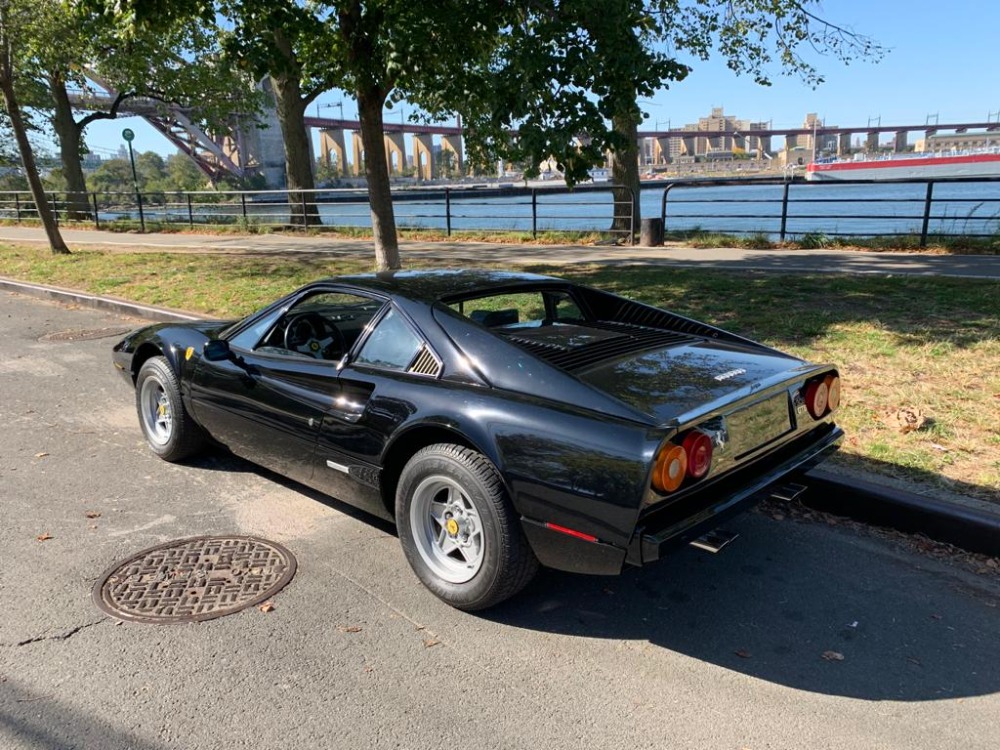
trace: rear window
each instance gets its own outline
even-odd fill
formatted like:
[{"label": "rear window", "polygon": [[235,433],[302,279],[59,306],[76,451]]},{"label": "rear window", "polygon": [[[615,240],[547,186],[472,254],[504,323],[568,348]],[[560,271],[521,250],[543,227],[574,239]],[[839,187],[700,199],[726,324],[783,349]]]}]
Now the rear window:
[{"label": "rear window", "polygon": [[448,305],[455,311],[467,318],[489,328],[514,329],[535,327],[557,323],[582,323],[584,316],[578,304],[568,291],[533,291],[491,295],[464,300]]}]

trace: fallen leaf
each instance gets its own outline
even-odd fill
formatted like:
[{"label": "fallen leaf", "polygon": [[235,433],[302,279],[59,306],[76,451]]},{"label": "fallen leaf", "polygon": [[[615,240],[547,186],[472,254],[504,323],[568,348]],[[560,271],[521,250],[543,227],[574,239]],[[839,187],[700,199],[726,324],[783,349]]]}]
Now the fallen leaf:
[{"label": "fallen leaf", "polygon": [[336,628],[339,632],[348,633],[354,633],[361,632],[362,628],[359,626],[348,626],[340,625]]},{"label": "fallen leaf", "polygon": [[425,639],[424,644],[425,648],[429,648],[440,644],[440,641],[435,639]]},{"label": "fallen leaf", "polygon": [[821,656],[824,660],[831,661],[844,661],[845,658],[843,654],[832,650],[828,650],[823,652]]},{"label": "fallen leaf", "polygon": [[752,654],[748,651],[744,649],[741,649],[734,652],[737,656],[741,658],[748,659],[752,657]]},{"label": "fallen leaf", "polygon": [[904,434],[921,429],[928,421],[920,409],[912,407],[901,407],[888,419],[892,423]]},{"label": "fallen leaf", "polygon": [[87,511],[84,516],[89,519],[95,519],[101,517],[101,513],[96,511]]},{"label": "fallen leaf", "polygon": [[36,537],[37,541],[42,542],[49,540],[53,538],[53,536],[47,532],[44,533]]},{"label": "fallen leaf", "polygon": [[45,457],[51,455],[47,452],[40,452],[35,454],[35,458],[40,458]]},{"label": "fallen leaf", "polygon": [[263,603],[258,607],[261,612],[265,613],[269,613],[274,611],[275,607],[270,600]]}]

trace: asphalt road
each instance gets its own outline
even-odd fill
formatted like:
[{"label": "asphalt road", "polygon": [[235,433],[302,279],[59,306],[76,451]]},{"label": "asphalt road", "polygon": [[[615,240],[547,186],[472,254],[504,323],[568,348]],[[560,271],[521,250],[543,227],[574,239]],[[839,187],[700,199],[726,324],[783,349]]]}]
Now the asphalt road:
[{"label": "asphalt road", "polygon": [[[476,616],[451,610],[425,592],[408,569],[391,527],[220,454],[183,466],[166,465],[144,448],[132,406],[132,393],[109,366],[112,337],[72,342],[39,340],[48,333],[135,325],[139,321],[1,292],[0,303],[0,749],[73,748],[156,750],[163,748],[646,748],[996,748],[1000,735],[1000,583],[845,528],[751,514],[730,525],[743,536],[718,556],[688,549],[648,569],[605,580],[545,572],[519,598],[494,611]],[[280,542],[296,554],[300,570],[266,615],[255,608],[203,624],[159,626],[116,622],[93,607],[89,590],[107,566],[147,546],[199,534],[255,534]]]}]

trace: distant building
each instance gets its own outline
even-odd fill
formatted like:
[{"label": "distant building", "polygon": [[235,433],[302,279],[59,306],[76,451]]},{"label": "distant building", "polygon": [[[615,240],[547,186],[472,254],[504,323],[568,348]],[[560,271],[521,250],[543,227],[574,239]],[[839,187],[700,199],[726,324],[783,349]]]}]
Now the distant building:
[{"label": "distant building", "polygon": [[925,139],[916,142],[915,151],[920,152],[941,152],[969,150],[993,147],[1000,147],[1000,131],[988,131],[979,133],[959,133],[936,135],[932,135]]},{"label": "distant building", "polygon": [[813,132],[807,135],[797,137],[791,145],[785,147],[790,148],[798,147],[807,150],[810,154],[814,153],[818,155],[831,154],[836,154],[838,150],[838,139],[836,134],[829,134],[817,133],[813,135],[816,131],[825,127],[838,127],[828,125],[814,113],[808,113],[805,118],[802,127]]},{"label": "distant building", "polygon": [[698,122],[686,125],[684,131],[697,131],[706,135],[682,138],[680,154],[711,159],[727,159],[741,153],[758,155],[762,151],[770,151],[769,139],[746,135],[744,131],[769,129],[768,122],[755,122],[726,115],[723,108],[712,108],[710,116],[700,118]]}]

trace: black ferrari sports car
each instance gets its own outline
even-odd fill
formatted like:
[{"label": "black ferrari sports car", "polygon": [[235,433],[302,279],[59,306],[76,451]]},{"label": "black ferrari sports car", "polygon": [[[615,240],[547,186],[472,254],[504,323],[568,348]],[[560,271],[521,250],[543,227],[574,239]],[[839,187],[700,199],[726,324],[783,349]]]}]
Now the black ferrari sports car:
[{"label": "black ferrari sports car", "polygon": [[519,592],[541,565],[586,574],[618,574],[625,566],[652,563],[673,546],[692,541],[765,495],[788,474],[813,466],[834,451],[844,435],[832,420],[841,396],[837,369],[807,362],[709,325],[599,290],[546,276],[485,271],[443,271],[359,275],[316,281],[238,322],[167,323],[136,330],[114,347],[113,364],[134,388],[139,423],[152,451],[167,461],[179,461],[214,443],[269,469],[396,523],[407,560],[428,590],[455,607],[471,610],[491,606]]}]

